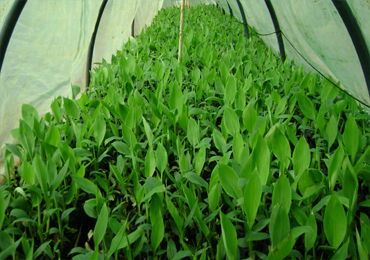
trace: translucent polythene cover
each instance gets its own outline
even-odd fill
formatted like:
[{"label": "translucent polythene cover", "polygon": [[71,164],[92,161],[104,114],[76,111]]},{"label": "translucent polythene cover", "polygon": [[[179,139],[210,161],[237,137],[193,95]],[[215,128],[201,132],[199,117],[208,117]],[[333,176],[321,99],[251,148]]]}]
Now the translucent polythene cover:
[{"label": "translucent polythene cover", "polygon": [[[18,121],[21,117],[21,107],[23,103],[33,105],[41,116],[50,111],[50,105],[53,99],[59,95],[71,98],[71,85],[81,86],[81,92],[86,89],[88,82],[87,68],[95,63],[100,62],[104,59],[110,63],[112,54],[119,50],[132,34],[136,36],[140,34],[145,26],[150,26],[159,9],[175,5],[180,6],[182,0],[111,0],[106,3],[99,23],[98,24],[99,11],[102,6],[103,0],[47,0],[28,0],[19,17],[9,42],[0,75],[0,175],[4,173],[4,166],[5,143],[14,143],[10,130],[18,127]],[[13,15],[9,12],[16,0],[0,0],[0,31],[2,30],[6,19]],[[88,64],[88,52],[96,24],[98,26],[92,56],[92,64]],[[191,0],[190,4],[194,5],[203,4],[215,4],[215,0]]]},{"label": "translucent polythene cover", "polygon": [[[10,130],[18,127],[22,103],[34,105],[41,116],[50,111],[50,105],[53,99],[59,95],[71,98],[71,84],[80,86],[82,92],[86,89],[88,82],[87,63],[88,51],[103,1],[99,0],[47,0],[28,0],[21,13],[14,29],[7,48],[0,76],[0,175],[4,172],[5,143],[14,143]],[[132,24],[135,19],[135,33],[139,34],[145,25],[150,25],[158,10],[165,6],[176,4],[176,0],[109,0],[105,7],[98,27],[93,51],[92,62],[101,62],[103,58],[110,62],[112,54],[116,53],[132,34]],[[0,0],[0,30],[4,28],[4,21],[11,15],[10,11],[15,1],[11,0]]]},{"label": "translucent polythene cover", "polygon": [[[370,100],[367,86],[362,68],[352,40],[342,19],[332,1],[284,0],[270,0],[275,11],[281,30],[286,37],[283,37],[284,44],[288,59],[295,60],[296,65],[303,65],[306,71],[315,71],[301,56],[302,55],[310,64],[327,77],[331,77],[336,81],[340,81],[341,87],[345,89],[352,95],[369,106]],[[275,30],[269,11],[266,5],[265,1],[247,0],[239,0],[243,7],[247,22],[250,26],[255,28],[259,34],[268,34],[274,32]],[[370,49],[370,4],[368,0],[347,0],[348,4],[353,12],[362,32],[365,37],[367,48]],[[234,16],[239,19],[240,10],[237,4],[237,0],[217,0],[222,8],[228,13],[228,3],[233,12]],[[267,36],[260,36],[271,49],[278,54],[279,48],[275,34]]]}]

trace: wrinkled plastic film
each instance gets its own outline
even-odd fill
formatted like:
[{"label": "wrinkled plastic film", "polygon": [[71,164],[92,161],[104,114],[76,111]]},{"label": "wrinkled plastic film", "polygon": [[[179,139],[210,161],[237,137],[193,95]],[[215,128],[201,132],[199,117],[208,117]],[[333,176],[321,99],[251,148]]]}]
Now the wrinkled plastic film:
[{"label": "wrinkled plastic film", "polygon": [[[121,1],[108,1],[101,19],[98,30],[95,42],[93,53],[93,58],[92,62],[94,63],[98,62],[99,63],[104,59],[109,63],[111,63],[112,54],[115,55],[117,51],[122,49],[123,45],[128,39],[131,35],[131,25],[136,15],[139,5],[138,1]],[[119,9],[121,13],[120,15],[115,15],[115,14]]]},{"label": "wrinkled plastic film", "polygon": [[10,131],[18,127],[21,116],[21,110],[22,104],[34,105],[41,117],[50,110],[50,105],[53,99],[59,95],[71,97],[71,84],[80,86],[82,91],[86,86],[86,70],[87,52],[100,6],[101,1],[51,1],[36,0],[27,2],[19,18],[9,43],[0,76],[0,160],[0,164],[4,164],[5,143],[15,143]]}]

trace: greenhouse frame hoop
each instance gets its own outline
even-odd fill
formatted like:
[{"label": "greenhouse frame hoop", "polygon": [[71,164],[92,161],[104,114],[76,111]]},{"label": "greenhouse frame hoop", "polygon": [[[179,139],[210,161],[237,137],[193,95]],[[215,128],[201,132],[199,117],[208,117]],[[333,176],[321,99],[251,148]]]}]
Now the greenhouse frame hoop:
[{"label": "greenhouse frame hoop", "polygon": [[246,37],[248,40],[250,36],[249,33],[248,25],[245,14],[244,9],[241,3],[240,4],[240,0],[236,0],[240,10],[243,22],[246,35]]},{"label": "greenhouse frame hoop", "polygon": [[103,0],[103,1],[100,7],[98,15],[93,32],[88,50],[87,61],[86,77],[88,84],[86,85],[89,85],[91,80],[89,71],[91,71],[92,67],[92,62],[93,54],[95,43],[96,38],[100,22],[105,8],[108,1],[109,0]]},{"label": "greenhouse frame hoop", "polygon": [[265,0],[265,2],[269,11],[270,15],[274,25],[276,33],[278,43],[282,59],[283,62],[285,62],[286,58],[286,56],[283,39],[282,39],[280,26],[276,15],[275,11],[271,2],[271,0]]},{"label": "greenhouse frame hoop", "polygon": [[5,19],[4,23],[4,27],[0,32],[0,72],[1,74],[2,65],[5,58],[5,53],[14,29],[17,23],[19,17],[24,7],[27,2],[27,0],[23,1],[16,1],[13,5],[6,18]]},{"label": "greenhouse frame hoop", "polygon": [[368,93],[370,97],[370,52],[367,46],[364,36],[354,15],[346,0],[332,0],[332,1],[343,21],[351,38],[360,62],[363,72],[368,90]]}]

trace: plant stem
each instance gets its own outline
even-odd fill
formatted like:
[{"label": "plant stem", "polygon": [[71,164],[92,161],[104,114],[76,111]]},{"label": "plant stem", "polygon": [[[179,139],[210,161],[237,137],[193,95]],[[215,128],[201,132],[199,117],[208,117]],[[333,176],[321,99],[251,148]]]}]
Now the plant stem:
[{"label": "plant stem", "polygon": [[40,205],[36,206],[38,207],[38,231],[41,243],[43,243],[42,229],[41,220],[41,212]]}]

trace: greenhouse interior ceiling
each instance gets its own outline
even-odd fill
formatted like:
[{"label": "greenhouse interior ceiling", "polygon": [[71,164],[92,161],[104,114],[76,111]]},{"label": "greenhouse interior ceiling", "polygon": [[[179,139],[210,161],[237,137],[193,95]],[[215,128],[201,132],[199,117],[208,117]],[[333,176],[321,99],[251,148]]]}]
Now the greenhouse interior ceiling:
[{"label": "greenhouse interior ceiling", "polygon": [[[176,250],[176,246],[184,246],[183,257],[189,257],[205,259],[205,253],[188,248],[184,244],[181,226],[185,228],[175,216],[177,211],[171,200],[167,201],[168,197],[154,195],[166,189],[160,185],[159,180],[163,181],[163,175],[168,174],[166,166],[162,165],[155,156],[164,155],[170,159],[170,150],[182,170],[187,169],[191,174],[184,174],[187,181],[202,186],[210,195],[213,182],[220,183],[220,191],[215,189],[211,192],[228,196],[225,203],[233,208],[247,205],[243,197],[247,192],[244,187],[250,187],[252,182],[263,188],[260,193],[273,194],[277,188],[281,189],[288,188],[301,193],[301,202],[308,198],[303,195],[308,193],[297,180],[290,183],[285,179],[279,178],[274,189],[267,185],[274,180],[274,174],[279,171],[293,172],[300,172],[299,177],[312,172],[312,178],[307,181],[321,187],[328,186],[327,199],[319,205],[336,209],[340,218],[344,213],[342,204],[346,206],[346,212],[354,212],[354,196],[345,194],[353,192],[352,188],[346,188],[338,194],[339,199],[332,194],[337,181],[343,182],[347,181],[358,184],[356,176],[361,176],[365,187],[370,182],[370,174],[361,172],[362,163],[367,167],[368,150],[364,151],[367,147],[367,115],[370,111],[370,0],[183,0],[47,0],[0,0],[0,185],[10,185],[11,180],[16,180],[15,173],[28,171],[35,175],[41,169],[56,169],[68,160],[70,165],[62,170],[66,176],[70,173],[78,176],[71,181],[75,190],[78,186],[87,193],[97,186],[89,184],[85,186],[78,175],[90,166],[97,172],[97,161],[102,162],[107,158],[113,156],[113,151],[118,151],[126,160],[132,160],[132,171],[143,171],[146,178],[155,178],[151,169],[149,173],[140,168],[139,164],[148,164],[150,169],[157,168],[159,177],[150,184],[156,186],[157,190],[152,193],[142,190],[143,199],[142,204],[159,210],[162,206],[161,202],[166,201],[171,215],[175,219],[171,224],[181,236],[181,243],[175,246],[175,259],[181,259],[181,255]],[[216,7],[211,11],[207,12],[207,21],[221,14],[228,19],[225,24],[242,27],[234,32],[230,27],[226,32],[223,26],[216,23],[219,27],[211,27],[199,18],[193,18],[197,21],[194,26],[206,34],[205,39],[200,35],[197,43],[197,31],[192,31],[190,36],[186,34],[188,24],[184,23],[184,47],[174,46],[169,49],[154,42],[162,33],[159,28],[150,36],[144,35],[158,18],[160,12],[175,9],[180,13],[181,7],[185,13],[185,17],[195,10],[206,6]],[[353,235],[343,235],[349,241],[342,240],[338,242],[327,234],[327,250],[333,250],[325,256],[338,256],[348,249],[348,257],[359,253],[359,259],[369,259],[367,253],[370,249],[370,237],[359,235],[356,228],[352,226]],[[192,215],[189,219],[184,219],[190,227],[194,223],[190,222],[193,215],[196,223],[200,228],[199,237],[203,235],[208,238],[198,239],[211,247],[208,234],[210,226],[200,220],[203,211],[196,207],[198,197],[188,194],[195,191],[192,185],[189,189],[179,184],[185,194],[182,198],[191,206],[189,211]],[[241,179],[231,184],[239,187],[238,189],[222,184],[229,180],[225,177],[209,177],[206,182],[198,178],[203,171],[204,159],[195,159],[212,150],[213,144],[218,153],[205,162],[210,164],[217,161],[217,172],[223,170]],[[168,127],[168,131],[174,131],[173,135],[178,134],[176,126],[186,133],[186,141],[172,140],[173,136],[167,133],[160,135],[153,141],[153,135],[148,133],[149,125],[159,133],[165,127],[162,118],[163,112],[169,121],[174,120],[174,126]],[[199,120],[203,119],[208,114],[195,106],[201,106],[201,102],[223,102],[224,106],[215,107],[218,112],[214,112],[219,119],[202,125]],[[84,150],[80,141],[70,141],[73,131],[77,139],[79,130],[86,131],[88,138],[93,139],[98,151]],[[301,137],[306,135],[297,135],[292,131],[311,131],[308,139],[313,137],[315,145],[323,141],[327,145],[325,159],[320,159],[319,153],[325,154],[320,149],[307,144]],[[50,188],[49,192],[50,196],[56,189],[57,176],[47,186],[39,177],[29,180],[22,175],[22,180],[29,185],[42,185],[42,193],[47,196],[45,189]],[[247,212],[248,222],[247,230],[257,237],[243,242],[247,248],[247,242],[261,240],[265,235],[256,235],[260,231],[269,223],[270,218],[260,230],[252,231],[253,223],[257,222],[256,213]],[[169,18],[162,18],[169,23],[162,26],[171,35],[179,36],[182,45],[182,31],[171,34],[174,27],[178,30],[179,14],[175,13]],[[299,169],[298,162],[294,158],[293,147],[298,148],[305,154],[312,154],[312,161],[309,166],[302,158],[302,163],[307,166],[305,171]],[[249,158],[258,158],[256,149],[270,160],[272,166],[266,170],[262,164],[249,162],[236,159],[244,155]],[[111,82],[111,86],[117,86],[122,78],[130,82],[123,86],[131,92],[122,94],[119,89],[103,90],[96,90],[97,86],[103,82]],[[124,136],[122,129],[127,126],[112,126],[113,118],[110,113],[119,115],[119,120],[131,116],[132,122],[127,127],[132,135]],[[99,223],[100,219],[95,211],[99,207],[97,211],[103,215],[109,211],[108,202],[103,206],[99,205],[100,194],[89,209],[94,208],[94,212],[90,215],[96,218]],[[129,150],[130,146],[144,147],[148,146],[148,151],[153,151],[154,145],[158,140],[162,140],[152,157],[148,155],[140,159],[139,148]],[[232,245],[221,241],[224,256],[233,259],[242,242],[237,241],[238,249],[231,250]],[[220,213],[221,230],[224,234],[227,227],[234,231],[234,224],[224,214]],[[232,54],[239,55],[240,46],[247,48],[254,45],[252,53],[245,52],[242,57],[238,57],[235,63],[230,62]],[[121,162],[116,165],[105,163],[113,177],[119,169],[124,170],[126,164]],[[221,46],[217,51],[226,46],[231,47],[231,53],[223,52],[218,57],[211,49],[217,46],[215,42]],[[76,144],[73,160],[80,166],[79,170],[72,167],[72,159],[67,155],[70,149],[70,144]],[[272,204],[276,204],[276,200],[284,200],[288,197],[293,200],[300,196],[296,192],[288,195],[277,198],[272,195]],[[313,211],[312,206],[306,206],[304,220],[306,228],[313,221],[309,215],[309,210]],[[145,109],[140,108],[136,111],[133,107],[146,106],[152,109],[153,120],[144,117]],[[181,54],[176,54],[180,50],[184,50],[183,67],[174,68],[174,61],[179,57],[180,64]],[[255,177],[257,172],[269,171],[276,165],[276,172],[261,178]],[[152,227],[157,223],[159,227],[164,224],[146,212],[141,221],[145,218],[153,220]],[[86,165],[83,161],[85,156],[89,157],[91,153],[99,154],[98,158]],[[134,130],[149,138],[145,141],[137,142]],[[246,138],[251,151],[243,145],[240,149],[235,147],[238,140],[244,142]],[[2,206],[10,204],[0,197],[0,230],[3,220],[1,215]],[[140,232],[135,233],[135,240],[149,232],[144,226]],[[195,54],[191,57],[202,58],[198,63],[191,63],[190,52],[192,47]],[[236,120],[228,124],[220,119],[222,114]],[[97,260],[99,249],[90,248],[84,253],[90,252]],[[277,250],[283,241],[272,239],[272,246]],[[103,137],[94,128],[99,124],[104,125]],[[273,140],[283,140],[281,151],[273,144]],[[349,134],[350,128],[356,148],[350,148]],[[151,247],[150,252],[159,253],[154,257],[161,256],[158,245]],[[92,107],[91,119],[83,118],[83,114]],[[211,205],[213,218],[222,210]],[[168,108],[161,95],[167,92],[171,93],[168,97]],[[271,221],[280,214],[280,209],[275,209],[271,215]],[[269,259],[285,259],[277,256],[264,251]],[[341,112],[348,108],[354,108],[356,112],[347,113],[345,117]],[[22,239],[24,250],[24,257],[31,251]],[[99,149],[106,145],[112,142],[110,148],[104,153]],[[195,42],[200,45],[208,41],[213,42],[208,46],[192,46]],[[335,160],[339,160],[344,166],[338,166],[335,170],[333,165]],[[356,173],[354,178],[346,176],[348,169]],[[355,216],[360,220],[360,215],[353,215],[352,219],[348,217],[348,223],[354,223]],[[86,130],[81,126],[88,121],[92,129]],[[323,169],[328,171],[328,179],[320,176]],[[148,57],[141,53],[144,47],[147,42]],[[212,252],[210,259],[222,259],[222,257]],[[180,179],[168,176],[174,184],[180,183]],[[18,234],[12,234],[9,245],[15,246],[14,237]],[[120,242],[119,249],[126,248],[129,242]],[[174,256],[170,253],[172,243],[168,242],[167,256]],[[97,105],[91,101],[92,95],[96,100],[101,100],[101,104]],[[62,143],[63,138],[68,139],[70,143],[65,147]],[[294,211],[293,215],[301,225],[297,217],[302,211]],[[135,194],[141,184],[134,181]],[[289,212],[297,209],[296,203],[292,210],[289,205],[285,210]],[[312,252],[315,257],[316,252],[311,247],[303,253]],[[112,228],[114,234],[127,232]],[[189,77],[189,85],[185,84],[182,77]],[[198,136],[188,136],[195,128]],[[302,234],[307,231],[301,229],[292,235]],[[164,79],[169,81],[162,86],[159,82]],[[153,90],[150,94],[141,89],[146,88]],[[100,244],[103,238],[99,239],[94,237],[94,241]],[[85,145],[91,145],[92,140],[85,140]],[[172,145],[164,145],[166,137]],[[62,236],[60,227],[54,231]],[[142,238],[142,244],[148,243],[147,238]],[[189,6],[183,7],[181,2],[188,2]],[[202,136],[206,136],[209,130],[209,138],[204,138],[201,143]],[[136,255],[130,251],[128,255],[142,256],[141,253]],[[262,61],[269,61],[271,65],[264,65]],[[298,110],[303,112],[298,116],[294,114]],[[330,126],[336,129],[334,133],[329,130]],[[312,99],[315,95],[319,95],[321,99]],[[41,247],[39,254],[49,245]],[[48,251],[44,257],[52,258]],[[119,133],[123,136],[119,138],[113,137]],[[365,195],[364,201],[369,201],[369,196]],[[6,244],[0,243],[0,248],[5,248]],[[75,198],[70,194],[69,203]],[[161,48],[167,51],[159,55]],[[31,138],[26,132],[34,132]],[[51,150],[55,153],[51,156],[47,155]],[[369,207],[370,203],[366,202],[363,207]],[[265,93],[264,87],[269,90],[270,94]],[[182,118],[186,112],[189,119]],[[31,222],[44,220],[34,218]],[[321,102],[325,102],[325,108],[321,107]],[[122,74],[120,79],[115,78],[118,74]],[[98,179],[96,182],[105,189]],[[253,97],[245,101],[249,94]],[[318,167],[318,171],[313,171],[313,167]],[[22,189],[22,197],[27,197]],[[148,194],[153,195],[149,202]],[[214,90],[207,89],[210,84]],[[92,112],[101,110],[102,114]],[[282,209],[287,205],[279,204]],[[188,104],[193,98],[194,104]],[[362,127],[362,133],[356,126]],[[316,208],[315,215],[321,209]],[[67,126],[60,126],[67,121]],[[218,200],[225,200],[219,195]],[[345,204],[342,200],[347,195]],[[293,174],[290,179],[298,177]],[[114,220],[112,226],[118,225]],[[227,34],[229,38],[221,38]],[[192,116],[196,116],[197,120],[193,120]],[[231,163],[223,163],[230,159]],[[221,185],[225,192],[221,193]],[[284,239],[284,243],[292,242]],[[262,254],[257,256],[265,259]],[[157,57],[162,62],[156,62]],[[66,113],[64,117],[58,114]],[[32,200],[32,205],[38,204]],[[114,239],[108,243],[114,244]],[[34,143],[40,142],[39,147]],[[232,150],[233,155],[227,154]],[[191,156],[194,158],[193,167]],[[315,163],[314,157],[319,158]],[[49,166],[48,160],[53,161]],[[296,120],[294,124],[289,120]],[[186,151],[187,155],[180,155]],[[250,218],[254,219],[250,225]],[[352,101],[346,100],[349,96]],[[114,135],[107,139],[109,134]],[[136,126],[138,122],[143,125]],[[258,213],[263,211],[260,207]],[[324,217],[320,219],[325,223]],[[250,253],[252,247],[249,243]],[[364,241],[363,247],[360,240]],[[139,78],[143,79],[139,84]],[[40,241],[44,242],[40,235]],[[152,64],[148,61],[153,59]],[[327,93],[323,94],[324,88]],[[298,252],[295,257],[299,258]],[[96,91],[93,95],[92,89]],[[357,138],[361,133],[362,137]],[[58,149],[59,153],[53,150]],[[128,68],[118,68],[122,66]],[[203,95],[208,95],[203,99]],[[151,239],[155,241],[153,235]],[[246,174],[247,169],[250,173]]]}]

